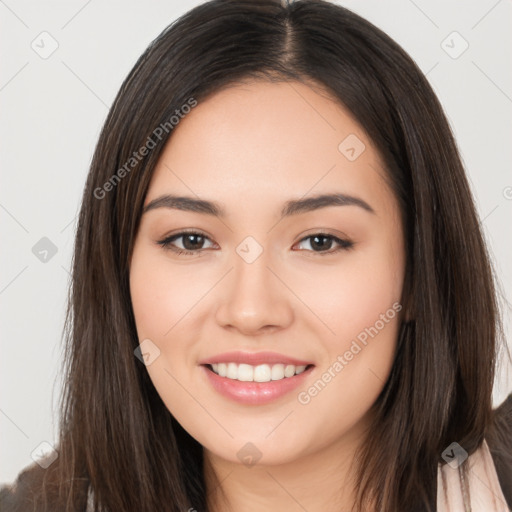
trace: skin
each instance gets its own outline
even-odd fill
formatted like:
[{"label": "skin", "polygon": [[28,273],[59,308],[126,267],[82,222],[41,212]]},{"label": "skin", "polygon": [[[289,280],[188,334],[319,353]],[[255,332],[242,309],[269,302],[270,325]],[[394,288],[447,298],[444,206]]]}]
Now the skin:
[{"label": "skin", "polygon": [[[204,448],[208,497],[212,510],[255,511],[276,510],[322,512],[349,510],[354,500],[352,456],[363,441],[372,418],[369,411],[383,387],[392,367],[402,312],[393,316],[308,404],[299,403],[298,393],[311,387],[361,333],[401,300],[405,266],[403,231],[397,200],[385,182],[383,165],[370,139],[345,108],[312,83],[251,81],[221,90],[202,102],[180,121],[166,146],[151,181],[145,205],[166,192],[219,202],[226,211],[226,218],[163,207],[149,210],[142,217],[131,261],[130,287],[139,340],[150,339],[161,353],[147,368],[152,382],[170,412]],[[210,385],[198,361],[229,350],[260,351],[269,350],[312,362],[315,366],[306,384],[268,405],[241,405],[217,393]],[[353,195],[370,204],[374,214],[356,205],[330,206],[279,219],[285,201],[336,192]],[[196,255],[178,254],[159,245],[158,241],[187,229],[198,230],[208,236],[204,242],[196,242]],[[259,243],[264,252],[252,263],[247,263],[235,250],[248,235]],[[352,162],[337,147],[350,134],[355,134],[365,145],[364,151]],[[339,245],[327,239],[319,249],[308,236],[324,231],[354,243],[352,248],[333,252]],[[263,454],[254,466],[244,465],[236,454],[249,441]],[[173,245],[183,249],[184,238],[176,239]],[[222,483],[215,489],[213,475]]]}]

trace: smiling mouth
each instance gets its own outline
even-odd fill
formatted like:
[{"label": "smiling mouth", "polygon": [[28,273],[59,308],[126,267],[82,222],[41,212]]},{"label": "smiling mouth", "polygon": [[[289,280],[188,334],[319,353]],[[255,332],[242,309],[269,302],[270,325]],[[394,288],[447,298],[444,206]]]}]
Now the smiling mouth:
[{"label": "smiling mouth", "polygon": [[304,365],[280,364],[271,364],[249,365],[249,364],[229,362],[230,363],[216,363],[203,365],[218,376],[233,380],[244,382],[266,382],[277,381],[291,378],[302,373],[313,366],[312,364]]}]

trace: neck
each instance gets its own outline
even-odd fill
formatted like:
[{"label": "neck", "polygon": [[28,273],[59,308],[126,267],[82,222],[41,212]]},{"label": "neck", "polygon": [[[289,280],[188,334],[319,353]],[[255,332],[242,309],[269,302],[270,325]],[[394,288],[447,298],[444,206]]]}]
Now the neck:
[{"label": "neck", "polygon": [[364,439],[360,431],[347,433],[343,437],[315,452],[297,457],[291,461],[276,465],[257,464],[248,466],[224,459],[204,448],[205,469],[204,473],[206,485],[209,512],[253,512],[286,510],[292,512],[330,512],[351,511],[355,501],[355,473],[354,456]]}]

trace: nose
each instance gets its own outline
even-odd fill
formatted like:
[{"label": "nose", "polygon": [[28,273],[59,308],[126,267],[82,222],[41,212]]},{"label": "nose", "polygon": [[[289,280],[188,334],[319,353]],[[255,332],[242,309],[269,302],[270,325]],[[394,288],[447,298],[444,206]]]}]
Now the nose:
[{"label": "nose", "polygon": [[277,276],[278,272],[271,265],[264,250],[261,255],[250,264],[236,254],[233,259],[234,268],[226,278],[219,300],[215,316],[218,324],[225,328],[235,329],[244,335],[256,335],[260,333],[278,330],[288,327],[293,321],[294,313],[291,294],[283,283]]}]

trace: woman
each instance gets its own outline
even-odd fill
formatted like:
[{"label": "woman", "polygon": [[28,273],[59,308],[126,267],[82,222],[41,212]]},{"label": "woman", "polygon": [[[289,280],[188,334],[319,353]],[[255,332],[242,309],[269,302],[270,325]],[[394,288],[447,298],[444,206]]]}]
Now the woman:
[{"label": "woman", "polygon": [[58,458],[44,470],[36,465],[25,470],[14,487],[1,491],[2,510],[198,510],[505,511],[512,505],[512,396],[493,412],[491,398],[500,329],[492,272],[463,166],[443,111],[424,75],[402,49],[380,30],[344,8],[320,0],[290,3],[214,0],[193,9],[166,29],[147,49],[123,84],[100,135],[84,193],[74,253],[72,291],[68,314],[67,386],[63,401]]}]

